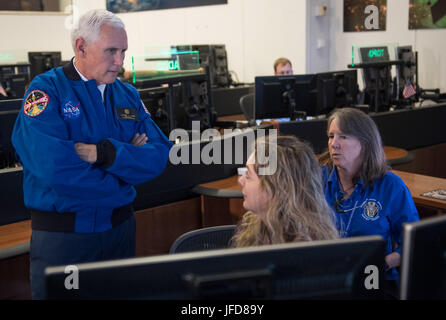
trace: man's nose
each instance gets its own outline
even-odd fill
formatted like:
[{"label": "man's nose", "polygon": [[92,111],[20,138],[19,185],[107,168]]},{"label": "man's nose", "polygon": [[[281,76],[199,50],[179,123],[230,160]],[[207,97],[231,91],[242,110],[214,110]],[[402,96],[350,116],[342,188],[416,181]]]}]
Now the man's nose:
[{"label": "man's nose", "polygon": [[122,66],[123,64],[124,59],[125,57],[125,53],[121,52],[117,52],[114,57],[114,63],[117,65]]}]

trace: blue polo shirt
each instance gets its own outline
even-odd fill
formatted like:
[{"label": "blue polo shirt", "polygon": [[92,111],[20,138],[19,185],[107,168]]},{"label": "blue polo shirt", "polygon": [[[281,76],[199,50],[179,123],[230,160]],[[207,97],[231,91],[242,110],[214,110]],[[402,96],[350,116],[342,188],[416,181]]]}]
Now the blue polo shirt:
[{"label": "blue polo shirt", "polygon": [[[373,185],[367,188],[362,180],[359,179],[354,186],[354,190],[348,199],[343,199],[344,192],[341,189],[336,168],[335,166],[330,172],[328,166],[323,166],[322,170],[325,196],[328,203],[335,212],[336,218],[336,223],[342,237],[366,236],[371,235],[380,235],[387,241],[386,250],[386,256],[394,251],[401,254],[402,248],[402,224],[419,220],[418,212],[408,189],[400,177],[389,171],[382,177],[375,181]],[[395,267],[386,272],[386,280],[399,280],[398,273]]]}]

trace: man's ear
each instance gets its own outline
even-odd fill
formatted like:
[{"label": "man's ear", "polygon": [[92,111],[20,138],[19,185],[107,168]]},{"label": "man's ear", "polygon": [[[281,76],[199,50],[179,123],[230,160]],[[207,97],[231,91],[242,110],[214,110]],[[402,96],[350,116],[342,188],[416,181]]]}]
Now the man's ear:
[{"label": "man's ear", "polygon": [[75,40],[75,44],[76,54],[78,54],[80,56],[85,58],[86,56],[86,41],[82,38],[80,37]]}]

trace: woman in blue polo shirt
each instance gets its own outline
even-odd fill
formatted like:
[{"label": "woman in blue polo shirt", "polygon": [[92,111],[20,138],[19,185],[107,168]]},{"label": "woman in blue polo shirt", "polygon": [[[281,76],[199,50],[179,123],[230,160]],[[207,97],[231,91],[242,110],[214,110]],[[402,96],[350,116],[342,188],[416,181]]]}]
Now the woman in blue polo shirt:
[{"label": "woman in blue polo shirt", "polygon": [[322,168],[325,194],[327,201],[336,213],[338,229],[343,237],[349,237],[371,235],[380,235],[387,241],[385,261],[386,265],[386,278],[389,284],[396,289],[399,282],[398,272],[396,267],[400,266],[402,246],[402,224],[419,220],[418,213],[410,193],[401,178],[389,171],[382,145],[381,136],[375,123],[368,115],[356,109],[348,108],[342,108],[334,112],[328,119],[328,154]]}]

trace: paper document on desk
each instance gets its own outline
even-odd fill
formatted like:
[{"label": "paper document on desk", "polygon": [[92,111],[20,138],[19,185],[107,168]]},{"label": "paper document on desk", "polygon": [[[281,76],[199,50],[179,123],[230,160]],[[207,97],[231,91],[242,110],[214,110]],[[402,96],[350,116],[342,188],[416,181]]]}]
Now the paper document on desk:
[{"label": "paper document on desk", "polygon": [[441,189],[438,189],[428,192],[422,194],[422,196],[424,196],[428,197],[442,200],[446,200],[446,190]]}]

